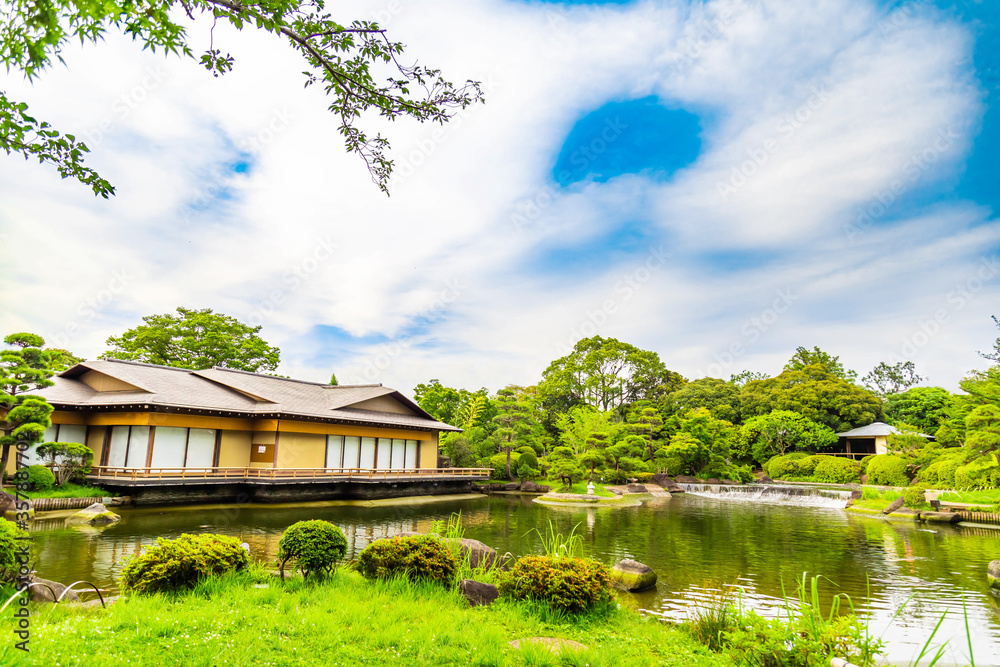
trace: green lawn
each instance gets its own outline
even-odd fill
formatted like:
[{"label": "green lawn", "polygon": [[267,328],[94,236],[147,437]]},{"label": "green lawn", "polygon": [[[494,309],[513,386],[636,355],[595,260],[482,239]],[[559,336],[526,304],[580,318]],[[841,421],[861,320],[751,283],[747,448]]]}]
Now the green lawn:
[{"label": "green lawn", "polygon": [[[588,480],[577,482],[570,487],[560,487],[558,481],[550,482],[552,490],[556,492],[563,493],[587,494],[587,490]],[[595,489],[594,494],[601,497],[618,497],[605,489],[605,485],[595,481],[594,485]]]},{"label": "green lawn", "polygon": [[939,496],[939,500],[950,502],[955,502],[990,505],[1000,503],[1000,489],[987,489],[989,490],[969,491],[950,491],[944,492]]},{"label": "green lawn", "polygon": [[[40,491],[22,492],[21,495],[30,499],[43,498],[68,498],[109,497],[119,494],[113,494],[99,487],[87,486],[68,483],[48,490]],[[12,488],[7,488],[9,493],[14,494],[15,490]]]},{"label": "green lawn", "polygon": [[[115,603],[106,610],[65,607],[38,607],[32,617],[30,654],[15,650],[9,640],[0,645],[0,664],[7,666],[72,667],[172,667],[325,665],[329,667],[367,665],[541,666],[545,665],[722,667],[731,664],[728,658],[710,651],[681,631],[622,607],[579,618],[562,618],[537,606],[504,602],[472,609],[453,589],[395,581],[371,582],[343,569],[325,583],[312,585],[297,579],[283,583],[256,570],[205,582],[192,592],[174,597],[135,597]],[[564,652],[559,659],[533,646],[515,650],[507,642],[530,637],[557,637],[575,640],[589,647],[583,652]],[[11,614],[5,613],[0,626],[10,638]]]}]

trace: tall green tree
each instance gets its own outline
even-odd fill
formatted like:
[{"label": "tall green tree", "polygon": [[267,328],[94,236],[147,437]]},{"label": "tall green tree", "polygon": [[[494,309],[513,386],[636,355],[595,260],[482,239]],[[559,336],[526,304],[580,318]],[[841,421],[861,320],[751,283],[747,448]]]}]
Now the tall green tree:
[{"label": "tall green tree", "polygon": [[588,449],[598,441],[607,442],[614,441],[620,432],[622,427],[616,420],[612,412],[598,410],[589,406],[575,406],[557,417],[556,425],[559,430],[559,439],[562,444],[570,448],[577,455]]},{"label": "tall green tree", "polygon": [[[6,3],[0,28],[0,63],[34,81],[48,66],[62,61],[61,51],[68,42],[99,44],[110,31],[122,32],[147,49],[196,59],[215,76],[224,75],[234,67],[234,58],[219,47],[215,24],[222,23],[238,30],[251,26],[274,37],[303,58],[305,85],[321,87],[327,95],[329,111],[336,116],[346,149],[362,157],[379,189],[386,191],[393,164],[386,154],[390,143],[380,134],[372,136],[359,127],[363,116],[376,114],[389,121],[400,118],[444,123],[457,111],[482,100],[481,84],[470,81],[456,88],[438,70],[402,62],[404,46],[389,39],[385,30],[374,22],[361,20],[342,22],[335,20],[322,3],[302,0],[166,0],[157,3],[103,2],[96,0],[56,0],[52,2]],[[10,99],[0,90],[0,149],[54,166],[63,177],[73,178],[91,187],[96,194],[106,198],[115,192],[113,186],[83,162],[89,148],[70,134],[63,134],[30,114],[26,104]],[[187,30],[199,15],[212,17],[209,49],[198,55],[191,49]]]},{"label": "tall green tree", "polygon": [[966,418],[966,447],[984,455],[992,454],[1000,466],[1000,408],[995,405],[982,405],[972,410]]},{"label": "tall green tree", "polygon": [[574,405],[585,404],[595,407],[602,411],[614,410],[639,400],[656,400],[677,388],[685,381],[679,373],[668,370],[655,352],[646,351],[613,338],[594,337],[579,340],[570,353],[552,362],[543,373],[543,378],[539,386],[540,395],[551,405],[564,409]]},{"label": "tall green tree", "polygon": [[870,392],[837,375],[830,372],[822,364],[812,364],[797,370],[786,370],[774,378],[749,382],[741,391],[740,400],[743,421],[778,410],[784,410],[796,412],[837,432],[872,423],[884,419],[884,411],[882,401]]},{"label": "tall green tree", "polygon": [[632,434],[640,436],[644,440],[649,461],[653,460],[654,446],[663,424],[663,419],[654,407],[647,405],[640,405],[629,411],[627,428]]},{"label": "tall green tree", "polygon": [[[993,344],[993,350],[990,352],[979,352],[979,355],[984,358],[992,361],[996,364],[1000,364],[1000,337],[998,337]],[[1000,320],[996,316],[992,316],[993,321],[998,328],[1000,328]]]},{"label": "tall green tree", "polygon": [[903,392],[889,395],[885,399],[885,411],[887,419],[894,423],[899,422],[910,424],[925,433],[934,435],[938,429],[948,418],[948,409],[953,398],[949,391],[940,387],[915,387]]},{"label": "tall green tree", "polygon": [[531,409],[525,402],[519,398],[516,388],[508,387],[498,391],[495,401],[497,415],[493,418],[497,425],[496,434],[499,441],[499,449],[506,454],[506,470],[508,479],[512,478],[511,471],[511,452],[521,446],[525,435],[531,431]]},{"label": "tall green tree", "polygon": [[332,372],[331,375],[329,383],[332,386],[338,386],[339,384],[337,377],[335,372]]},{"label": "tall green tree", "polygon": [[0,350],[0,419],[0,471],[6,470],[12,447],[28,448],[42,441],[46,429],[51,425],[50,415],[54,409],[42,397],[25,392],[52,386],[51,376],[56,372],[51,363],[58,355],[46,354],[43,337],[28,333],[16,333],[4,337],[5,349]]},{"label": "tall green tree", "polygon": [[852,370],[846,369],[839,360],[839,356],[833,356],[817,347],[810,350],[800,346],[785,365],[783,370],[788,371],[802,370],[811,365],[820,365],[829,373],[839,378],[853,382],[857,379],[857,373]]},{"label": "tall green tree", "polygon": [[121,336],[107,338],[106,344],[113,348],[103,354],[100,358],[126,360],[198,370],[216,366],[253,372],[274,371],[279,362],[280,350],[270,345],[258,335],[262,327],[243,324],[234,318],[205,309],[188,309],[179,307],[176,314],[151,315],[143,318],[144,324],[124,332]]},{"label": "tall green tree", "polygon": [[838,439],[834,432],[826,426],[817,423],[798,413],[785,410],[777,410],[767,414],[754,417],[746,421],[740,428],[737,435],[734,449],[738,457],[745,460],[752,459],[762,464],[772,457],[792,451],[820,451],[834,445]]},{"label": "tall green tree", "polygon": [[927,378],[918,375],[913,361],[891,363],[881,362],[862,378],[863,385],[878,396],[883,397],[903,392]]},{"label": "tall green tree", "polygon": [[737,424],[740,420],[740,385],[717,378],[702,378],[686,383],[663,399],[663,410],[666,415],[683,414],[689,410],[702,407],[706,408],[717,418]]}]

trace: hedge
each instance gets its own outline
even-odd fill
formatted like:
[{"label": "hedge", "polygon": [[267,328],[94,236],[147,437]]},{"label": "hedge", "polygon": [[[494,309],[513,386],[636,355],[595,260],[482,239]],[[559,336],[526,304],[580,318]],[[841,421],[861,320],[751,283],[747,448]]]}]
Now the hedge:
[{"label": "hedge", "polygon": [[910,481],[907,475],[907,461],[902,457],[894,455],[877,455],[870,460],[867,469],[868,483],[878,485],[904,487],[909,485]]},{"label": "hedge", "polygon": [[837,483],[851,483],[860,481],[861,467],[859,463],[846,458],[827,456],[812,457],[819,460],[814,469],[813,478],[816,482]]},{"label": "hedge", "polygon": [[241,569],[249,565],[249,555],[236,538],[213,534],[192,535],[183,533],[179,538],[171,540],[158,538],[155,545],[146,548],[138,555],[128,560],[121,572],[121,582],[123,593],[146,593],[171,592],[192,587],[201,579]]},{"label": "hedge", "polygon": [[383,579],[404,576],[413,581],[420,580],[429,580],[447,584],[452,582],[458,569],[458,564],[451,550],[437,537],[426,535],[421,535],[377,540],[364,549],[359,556],[356,569],[367,579]]},{"label": "hedge", "polygon": [[511,570],[500,578],[498,588],[501,595],[516,600],[533,600],[547,604],[553,608],[569,612],[581,612],[610,601],[612,597],[612,583],[608,567],[592,559],[542,556],[528,556],[519,559]]}]

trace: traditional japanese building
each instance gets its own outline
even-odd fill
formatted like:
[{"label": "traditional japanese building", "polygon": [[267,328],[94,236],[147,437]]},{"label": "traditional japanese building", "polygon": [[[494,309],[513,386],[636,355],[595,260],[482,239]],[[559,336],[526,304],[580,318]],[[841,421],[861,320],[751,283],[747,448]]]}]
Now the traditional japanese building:
[{"label": "traditional japanese building", "polygon": [[488,470],[438,468],[438,434],[459,429],[436,420],[402,393],[381,385],[334,386],[221,368],[193,370],[114,360],[83,361],[53,378],[54,385],[37,392],[54,405],[52,424],[43,441],[82,442],[94,452],[92,482],[154,502],[244,496],[265,500],[281,500],[398,495],[465,489],[473,479],[488,479]]}]

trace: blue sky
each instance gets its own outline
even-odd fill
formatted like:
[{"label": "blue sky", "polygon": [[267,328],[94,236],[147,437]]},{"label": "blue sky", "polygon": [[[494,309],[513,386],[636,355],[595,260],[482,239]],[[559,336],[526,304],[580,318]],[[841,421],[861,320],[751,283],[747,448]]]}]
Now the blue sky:
[{"label": "blue sky", "polygon": [[[8,74],[2,89],[30,103],[36,114],[92,143],[92,163],[117,184],[119,196],[106,203],[43,168],[14,159],[0,160],[0,229],[5,245],[46,248],[45,269],[31,253],[5,253],[0,317],[6,330],[33,330],[85,357],[101,353],[104,339],[136,324],[143,315],[186,307],[210,307],[258,325],[282,351],[281,373],[307,379],[384,383],[406,391],[430,378],[465,387],[534,383],[546,365],[584,335],[613,336],[659,353],[669,367],[689,377],[727,376],[745,369],[776,373],[797,345],[820,345],[863,374],[882,360],[912,360],[929,382],[952,388],[992,344],[1000,273],[998,76],[1000,5],[986,1],[724,0],[553,3],[504,0],[438,0],[420,5],[355,2],[336,10],[381,21],[421,64],[439,67],[454,80],[479,79],[487,85],[487,104],[467,111],[436,135],[432,127],[401,123],[383,128],[392,143],[398,171],[388,199],[376,191],[359,159],[345,154],[319,90],[302,90],[297,58],[265,35],[215,32],[237,61],[233,73],[216,80],[191,61],[140,52],[124,37],[98,47],[67,49],[65,67],[55,68],[32,86]],[[197,51],[209,37],[210,23],[201,20],[190,30]]]}]

